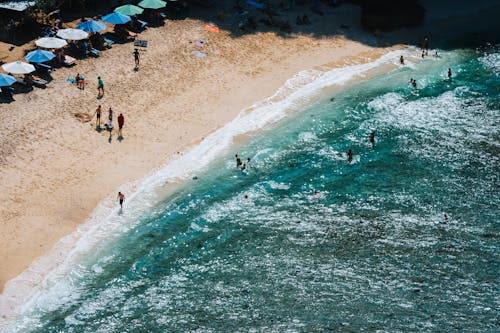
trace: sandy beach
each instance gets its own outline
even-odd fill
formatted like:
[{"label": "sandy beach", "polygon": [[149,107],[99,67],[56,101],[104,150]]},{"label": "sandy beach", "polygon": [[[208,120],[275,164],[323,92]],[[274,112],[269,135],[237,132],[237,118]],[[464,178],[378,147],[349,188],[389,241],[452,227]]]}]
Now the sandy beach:
[{"label": "sandy beach", "polygon": [[[389,44],[362,30],[359,24],[360,8],[350,5],[342,5],[332,14],[324,17],[314,16],[313,24],[339,33],[322,37],[304,34],[293,34],[285,38],[272,32],[259,32],[236,37],[226,30],[215,33],[203,30],[204,21],[192,19],[175,21],[167,20],[165,26],[146,29],[138,38],[148,41],[148,47],[141,51],[141,66],[134,72],[133,43],[116,44],[99,57],[79,60],[75,67],[57,69],[51,73],[53,79],[46,88],[14,96],[14,102],[0,106],[0,293],[7,282],[24,271],[35,259],[48,253],[61,238],[70,234],[86,221],[99,204],[114,205],[117,191],[124,188],[133,189],[130,185],[138,181],[151,171],[164,165],[171,157],[181,153],[233,119],[244,109],[270,96],[290,78],[301,71],[311,69],[325,70],[373,61],[389,51],[406,47],[393,43]],[[116,129],[111,133],[96,130],[94,112],[98,104],[105,110],[112,106],[116,116],[122,112],[125,118],[122,140],[118,140]],[[87,79],[84,91],[65,80],[79,73]],[[197,39],[206,41],[202,50],[208,56],[201,58],[192,55]],[[105,93],[101,99],[97,98],[97,76],[104,79]],[[2,59],[11,61],[20,55],[15,51]],[[341,25],[349,27],[349,38],[344,38]],[[402,31],[391,37],[412,34],[418,40],[413,31]],[[468,14],[460,13],[459,22]]]},{"label": "sandy beach", "polygon": [[[133,71],[133,44],[115,45],[98,58],[81,60],[75,67],[58,69],[52,73],[53,79],[45,90],[38,89],[26,94],[16,94],[14,103],[0,105],[0,177],[2,185],[0,211],[0,286],[23,271],[36,258],[48,252],[60,238],[70,233],[88,218],[100,201],[115,196],[121,185],[135,181],[167,161],[169,157],[183,151],[232,119],[243,109],[273,94],[286,80],[302,70],[323,66],[331,68],[374,60],[386,51],[340,37],[319,38],[297,34],[285,39],[271,32],[257,33],[235,38],[225,31],[214,33],[203,30],[205,22],[190,19],[181,21],[167,21],[164,27],[151,28],[140,34],[140,39],[148,40],[148,46],[141,54],[140,71]],[[123,140],[118,141],[115,129],[110,140],[108,131],[95,131],[95,118],[85,122],[99,104],[105,109],[112,107],[116,115],[123,113],[125,120]],[[345,24],[362,38],[376,39],[357,28],[359,9],[353,6],[343,6],[335,16],[335,26]],[[86,90],[80,90],[65,80],[81,73],[87,80]],[[207,41],[203,50],[208,56],[202,59],[190,54],[196,49],[194,43],[200,39]],[[97,100],[97,76],[102,76],[105,84],[105,96]]]}]

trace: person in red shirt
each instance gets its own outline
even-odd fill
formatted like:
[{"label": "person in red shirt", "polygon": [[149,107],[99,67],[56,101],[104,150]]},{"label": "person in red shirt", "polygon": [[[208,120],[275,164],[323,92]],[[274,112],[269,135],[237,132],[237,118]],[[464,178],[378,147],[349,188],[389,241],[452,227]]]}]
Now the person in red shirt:
[{"label": "person in red shirt", "polygon": [[122,130],[124,123],[124,117],[122,113],[120,113],[120,114],[117,119],[118,119],[118,127],[119,125],[118,135],[121,136],[122,134]]}]

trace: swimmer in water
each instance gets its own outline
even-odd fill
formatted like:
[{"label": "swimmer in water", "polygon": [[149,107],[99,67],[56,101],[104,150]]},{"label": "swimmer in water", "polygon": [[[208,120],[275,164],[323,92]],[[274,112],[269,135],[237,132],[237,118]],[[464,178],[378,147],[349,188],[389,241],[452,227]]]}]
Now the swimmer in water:
[{"label": "swimmer in water", "polygon": [[374,148],[375,142],[375,132],[376,131],[372,130],[369,137],[369,140],[372,146],[372,148]]},{"label": "swimmer in water", "polygon": [[239,156],[237,154],[235,155],[236,161],[236,167],[239,168],[241,167],[242,163],[242,162]]}]

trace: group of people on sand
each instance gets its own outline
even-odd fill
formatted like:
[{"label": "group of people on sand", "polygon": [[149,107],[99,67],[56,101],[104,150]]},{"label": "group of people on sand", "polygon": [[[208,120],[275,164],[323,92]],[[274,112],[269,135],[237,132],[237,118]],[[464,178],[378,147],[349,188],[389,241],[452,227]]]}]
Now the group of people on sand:
[{"label": "group of people on sand", "polygon": [[84,76],[80,75],[80,73],[77,73],[76,77],[75,75],[75,82],[78,89],[84,90],[85,88],[85,80]]},{"label": "group of people on sand", "polygon": [[[83,90],[85,89],[86,81],[84,76],[79,73],[78,72],[74,79],[74,82],[79,89]],[[104,83],[101,77],[99,75],[97,79],[97,84],[98,94],[101,99],[104,94]]]},{"label": "group of people on sand", "polygon": [[[108,123],[103,124],[107,130],[111,132],[113,129],[113,117],[114,113],[113,109],[109,106],[108,113]],[[94,115],[96,116],[96,128],[100,128],[101,124],[101,120],[103,112],[102,107],[100,104],[95,111]],[[124,117],[122,113],[121,112],[117,118],[118,124],[118,136],[122,136],[122,129],[124,125]]]}]

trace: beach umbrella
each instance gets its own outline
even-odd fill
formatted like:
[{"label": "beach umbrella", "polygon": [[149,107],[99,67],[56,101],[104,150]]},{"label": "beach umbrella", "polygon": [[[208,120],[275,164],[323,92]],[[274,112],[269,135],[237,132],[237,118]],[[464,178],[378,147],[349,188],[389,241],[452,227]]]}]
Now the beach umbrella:
[{"label": "beach umbrella", "polygon": [[125,15],[115,12],[110,14],[109,14],[102,17],[102,20],[109,23],[114,24],[124,24],[131,21],[131,20],[130,16]]},{"label": "beach umbrella", "polygon": [[67,40],[80,40],[88,38],[88,33],[82,30],[78,29],[69,28],[67,29],[59,29],[56,35]]},{"label": "beach umbrella", "polygon": [[54,37],[45,37],[35,41],[35,44],[40,47],[52,49],[56,49],[61,48],[67,45],[67,42],[63,39],[58,38]]},{"label": "beach umbrella", "polygon": [[53,53],[48,51],[38,49],[28,53],[25,57],[25,58],[28,62],[37,63],[48,61],[54,58],[55,56]]},{"label": "beach umbrella", "polygon": [[3,74],[0,73],[0,87],[9,86],[16,82],[16,79],[13,77],[9,75]]},{"label": "beach umbrella", "polygon": [[143,0],[137,4],[141,7],[151,9],[156,9],[163,8],[166,6],[166,2],[161,0]]},{"label": "beach umbrella", "polygon": [[18,61],[14,61],[16,62],[9,63],[2,65],[2,68],[7,72],[15,74],[27,74],[32,72],[35,71],[35,67],[32,65],[24,62]]},{"label": "beach umbrella", "polygon": [[77,28],[82,30],[85,31],[90,32],[92,33],[101,31],[106,29],[106,25],[100,22],[93,20],[90,20],[79,23],[77,26]]},{"label": "beach umbrella", "polygon": [[123,15],[131,16],[135,15],[140,14],[144,11],[144,9],[134,5],[128,4],[116,8],[114,11],[114,12],[119,13]]}]

